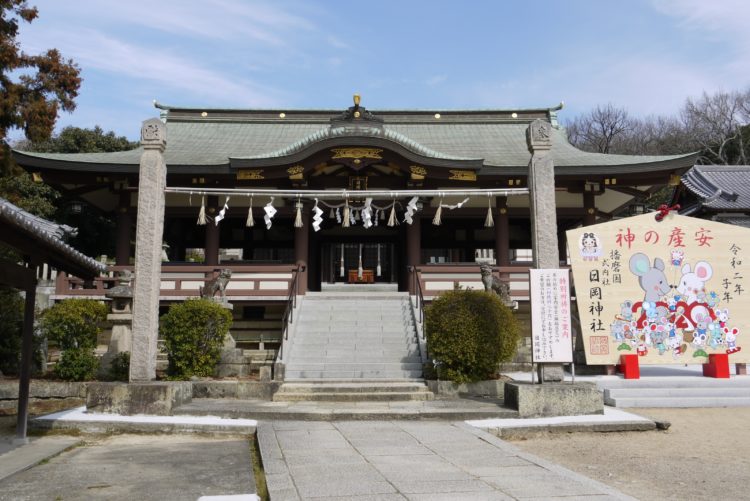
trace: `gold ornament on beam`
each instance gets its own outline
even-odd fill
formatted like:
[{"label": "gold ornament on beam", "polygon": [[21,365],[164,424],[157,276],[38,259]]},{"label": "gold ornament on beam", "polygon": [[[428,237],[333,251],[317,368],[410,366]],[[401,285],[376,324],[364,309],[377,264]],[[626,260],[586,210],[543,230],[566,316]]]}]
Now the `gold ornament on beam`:
[{"label": "gold ornament on beam", "polygon": [[410,176],[412,180],[424,180],[427,174],[426,168],[416,165],[412,165],[408,168],[410,169],[411,176]]},{"label": "gold ornament on beam", "polygon": [[476,181],[477,177],[475,171],[451,169],[453,170],[449,170],[450,174],[449,180],[470,181]]},{"label": "gold ornament on beam", "polygon": [[300,180],[304,179],[303,173],[305,169],[302,165],[295,165],[295,166],[288,168],[287,171],[290,180]]},{"label": "gold ornament on beam", "polygon": [[266,178],[263,175],[263,169],[241,169],[237,171],[237,180],[262,180]]},{"label": "gold ornament on beam", "polygon": [[352,148],[337,148],[331,150],[333,154],[332,159],[359,159],[363,158],[376,159],[378,160],[382,158],[381,154],[383,150],[381,149],[371,148],[356,147]]}]

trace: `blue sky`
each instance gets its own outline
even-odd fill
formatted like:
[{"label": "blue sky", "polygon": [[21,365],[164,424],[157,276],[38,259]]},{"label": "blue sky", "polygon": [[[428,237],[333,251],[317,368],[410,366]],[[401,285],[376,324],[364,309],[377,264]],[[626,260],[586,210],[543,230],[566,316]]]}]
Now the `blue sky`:
[{"label": "blue sky", "polygon": [[80,64],[84,80],[75,113],[62,115],[58,125],[100,126],[137,139],[141,121],[158,114],[151,104],[154,99],[166,104],[202,107],[317,108],[346,109],[354,92],[362,93],[362,104],[371,109],[424,108],[430,109],[547,107],[565,101],[562,120],[609,102],[639,115],[676,113],[687,97],[706,91],[745,89],[750,83],[750,2],[743,0],[566,0],[507,1],[383,0],[372,1],[316,0],[159,0],[29,0],[40,9],[40,18],[22,27],[21,44],[29,53],[55,47]]}]

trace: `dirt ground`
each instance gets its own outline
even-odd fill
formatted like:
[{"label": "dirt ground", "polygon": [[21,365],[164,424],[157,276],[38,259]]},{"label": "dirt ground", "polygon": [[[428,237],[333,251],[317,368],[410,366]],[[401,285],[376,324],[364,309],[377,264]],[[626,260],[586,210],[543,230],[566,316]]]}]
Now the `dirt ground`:
[{"label": "dirt ground", "polygon": [[750,408],[714,408],[706,409],[627,409],[637,414],[672,423],[668,431],[599,433],[577,433],[546,436],[513,442],[520,448],[614,487],[627,494],[643,500],[685,500],[750,499]]}]

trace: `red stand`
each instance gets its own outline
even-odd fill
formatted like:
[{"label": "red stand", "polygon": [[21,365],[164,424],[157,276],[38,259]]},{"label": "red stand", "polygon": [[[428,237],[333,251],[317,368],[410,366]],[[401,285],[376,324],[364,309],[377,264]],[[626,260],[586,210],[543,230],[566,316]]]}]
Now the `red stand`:
[{"label": "red stand", "polygon": [[620,363],[617,367],[619,373],[620,372],[624,375],[624,379],[640,379],[640,372],[639,368],[638,355],[633,354],[631,355],[621,355],[620,359]]},{"label": "red stand", "polygon": [[708,363],[703,364],[703,374],[705,377],[722,378],[730,378],[729,371],[728,354],[710,354]]}]

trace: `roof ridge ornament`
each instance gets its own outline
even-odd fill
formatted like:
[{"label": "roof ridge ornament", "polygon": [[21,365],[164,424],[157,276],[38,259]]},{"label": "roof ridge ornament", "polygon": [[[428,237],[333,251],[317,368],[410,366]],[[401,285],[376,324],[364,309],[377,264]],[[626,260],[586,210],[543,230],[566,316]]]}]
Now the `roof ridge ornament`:
[{"label": "roof ridge ornament", "polygon": [[350,127],[353,125],[359,127],[371,127],[382,128],[383,119],[374,115],[364,107],[360,106],[361,98],[360,94],[356,93],[353,96],[353,105],[338,116],[330,120],[332,128],[339,127]]}]

